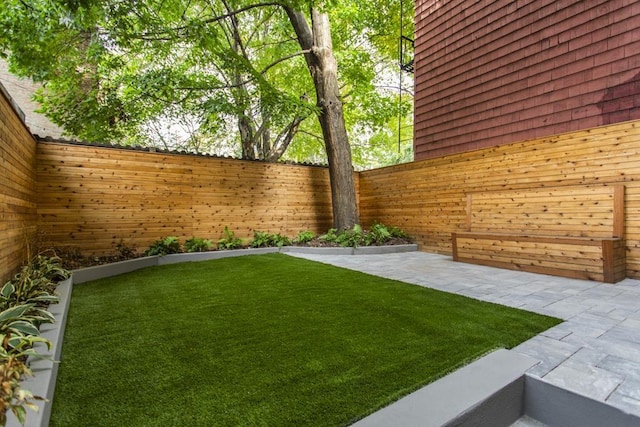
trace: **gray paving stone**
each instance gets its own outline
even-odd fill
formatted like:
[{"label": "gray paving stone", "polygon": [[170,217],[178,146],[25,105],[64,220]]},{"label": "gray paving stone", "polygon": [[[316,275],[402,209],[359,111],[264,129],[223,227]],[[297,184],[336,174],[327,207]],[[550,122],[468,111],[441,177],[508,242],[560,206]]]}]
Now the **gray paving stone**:
[{"label": "gray paving stone", "polygon": [[600,400],[606,399],[623,381],[624,377],[608,371],[584,364],[580,369],[576,369],[563,365],[557,367],[544,377],[546,381],[557,386],[574,391],[589,397]]},{"label": "gray paving stone", "polygon": [[640,416],[640,400],[634,399],[628,396],[615,392],[606,400],[606,402],[627,412],[635,415]]},{"label": "gray paving stone", "polygon": [[528,372],[534,375],[542,377],[555,368],[572,355],[579,350],[579,347],[540,335],[535,337],[515,347],[514,350],[521,353],[541,361],[541,363]]},{"label": "gray paving stone", "polygon": [[578,314],[568,320],[571,322],[575,322],[586,326],[590,326],[595,328],[599,328],[610,329],[619,324],[620,324],[620,320],[615,320],[597,313],[594,313],[590,311],[586,311]]},{"label": "gray paving stone", "polygon": [[552,314],[566,319],[576,315],[585,311],[586,308],[577,303],[565,299],[548,305],[544,307],[545,311]]},{"label": "gray paving stone", "polygon": [[615,393],[618,393],[630,398],[640,401],[640,380],[635,380],[627,378],[616,390]]},{"label": "gray paving stone", "polygon": [[608,356],[607,353],[589,348],[583,347],[575,353],[569,358],[564,362],[568,366],[578,370],[578,366],[586,365],[593,366],[597,366],[599,362]]},{"label": "gray paving stone", "polygon": [[635,381],[640,381],[640,362],[636,362],[621,358],[622,357],[613,356],[609,355],[599,362],[597,366],[600,368],[613,372],[621,374]]},{"label": "gray paving stone", "polygon": [[547,337],[557,340],[561,340],[566,337],[573,332],[562,325],[564,324],[561,324],[542,332],[541,335]]},{"label": "gray paving stone", "polygon": [[622,341],[627,341],[633,343],[640,344],[640,332],[635,328],[619,325],[612,328],[604,333],[603,337],[614,339]]},{"label": "gray paving stone", "polygon": [[631,342],[618,340],[604,335],[594,340],[588,340],[582,339],[578,342],[573,335],[565,339],[562,341],[581,347],[585,347],[606,353],[609,355],[616,356],[622,359],[640,363],[640,346]]}]

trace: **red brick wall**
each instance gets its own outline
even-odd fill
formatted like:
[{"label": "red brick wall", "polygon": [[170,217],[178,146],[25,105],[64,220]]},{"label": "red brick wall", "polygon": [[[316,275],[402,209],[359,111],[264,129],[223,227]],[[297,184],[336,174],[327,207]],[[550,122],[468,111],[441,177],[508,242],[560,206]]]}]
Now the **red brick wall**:
[{"label": "red brick wall", "polygon": [[416,0],[415,159],[419,160],[609,124],[640,118],[640,2],[636,0],[518,0],[512,1]]}]

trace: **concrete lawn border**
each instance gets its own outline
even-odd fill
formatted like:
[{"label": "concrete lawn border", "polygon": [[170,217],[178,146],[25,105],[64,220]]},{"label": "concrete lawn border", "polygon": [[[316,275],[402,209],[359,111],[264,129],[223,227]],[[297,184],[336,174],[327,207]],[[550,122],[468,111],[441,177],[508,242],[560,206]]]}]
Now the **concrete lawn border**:
[{"label": "concrete lawn border", "polygon": [[529,368],[539,363],[539,361],[514,351],[499,349],[408,395],[355,423],[352,427],[387,427],[391,426],[414,427],[475,427],[479,426],[508,427],[525,418],[532,421],[521,425],[577,427],[628,427],[640,425],[640,418],[608,404],[553,385],[539,378],[526,373]]},{"label": "concrete lawn border", "polygon": [[[38,400],[33,402],[40,408],[36,413],[28,408],[25,427],[47,427],[49,423],[58,367],[62,351],[62,344],[73,285],[126,273],[153,266],[189,262],[194,262],[232,257],[280,252],[285,253],[320,253],[349,255],[372,254],[417,251],[417,244],[403,245],[375,246],[358,248],[320,248],[289,246],[278,248],[256,248],[175,254],[163,256],[149,256],[108,264],[84,268],[72,271],[71,277],[59,283],[56,289],[60,302],[49,306],[49,310],[54,316],[57,322],[41,326],[41,336],[54,343],[50,351],[44,344],[38,343],[33,347],[49,359],[29,361],[34,376],[22,381],[21,387],[32,392],[36,396],[44,397],[46,401]],[[16,417],[8,411],[6,427],[21,427]]]}]

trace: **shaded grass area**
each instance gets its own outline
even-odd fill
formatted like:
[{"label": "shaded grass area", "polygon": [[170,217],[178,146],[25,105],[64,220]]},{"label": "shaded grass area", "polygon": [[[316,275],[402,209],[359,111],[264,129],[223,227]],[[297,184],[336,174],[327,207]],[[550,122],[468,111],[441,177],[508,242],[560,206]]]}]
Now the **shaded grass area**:
[{"label": "shaded grass area", "polygon": [[203,425],[346,425],[498,347],[510,348],[561,321],[553,318],[279,254],[272,254],[152,267],[125,275],[74,286],[54,401],[51,425],[134,426]]}]

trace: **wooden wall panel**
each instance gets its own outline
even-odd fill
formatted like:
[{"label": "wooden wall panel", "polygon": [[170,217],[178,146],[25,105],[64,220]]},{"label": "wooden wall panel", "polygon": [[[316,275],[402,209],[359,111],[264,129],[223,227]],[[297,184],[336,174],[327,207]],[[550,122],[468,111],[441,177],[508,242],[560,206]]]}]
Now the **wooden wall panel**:
[{"label": "wooden wall panel", "polygon": [[38,146],[38,209],[39,229],[54,246],[69,246],[88,254],[102,255],[112,253],[121,239],[127,246],[143,251],[154,240],[173,234],[183,240],[192,237],[210,238],[215,242],[222,237],[225,225],[240,238],[251,238],[254,230],[282,233],[292,237],[302,230],[325,231],[332,225],[332,214],[327,168],[257,162],[90,146],[42,142]]},{"label": "wooden wall panel", "polygon": [[26,260],[28,244],[35,244],[36,228],[36,142],[24,124],[21,115],[15,107],[0,85],[0,250],[0,283],[4,283]]},{"label": "wooden wall panel", "polygon": [[466,230],[468,193],[494,192],[552,187],[592,185],[624,183],[624,224],[627,252],[627,269],[629,277],[640,278],[640,120],[612,125],[462,153],[364,172],[360,173],[360,211],[363,224],[367,226],[376,221],[400,226],[417,238],[422,251],[451,254],[451,233]]}]

